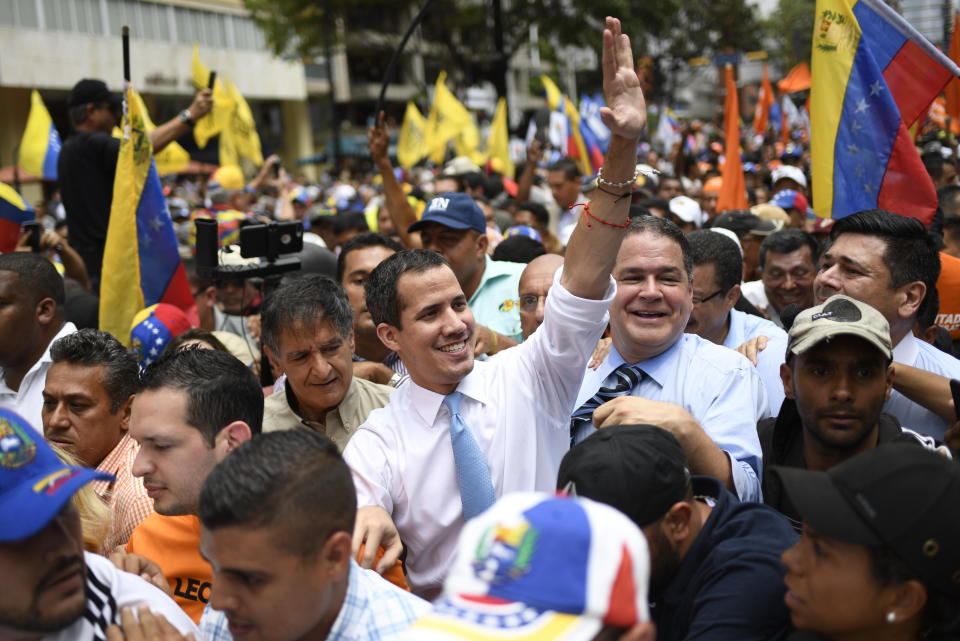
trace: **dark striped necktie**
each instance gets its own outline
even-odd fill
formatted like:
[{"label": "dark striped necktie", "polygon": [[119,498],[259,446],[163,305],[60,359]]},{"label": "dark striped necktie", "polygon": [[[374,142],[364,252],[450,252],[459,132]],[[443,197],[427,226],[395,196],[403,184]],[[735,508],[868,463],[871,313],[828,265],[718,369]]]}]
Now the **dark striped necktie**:
[{"label": "dark striped necktie", "polygon": [[638,366],[625,363],[614,370],[615,382],[609,387],[601,387],[597,393],[572,413],[570,426],[571,448],[574,444],[574,439],[577,432],[582,425],[587,425],[591,423],[594,410],[601,405],[617,397],[627,394],[638,385],[643,376],[642,370]]}]

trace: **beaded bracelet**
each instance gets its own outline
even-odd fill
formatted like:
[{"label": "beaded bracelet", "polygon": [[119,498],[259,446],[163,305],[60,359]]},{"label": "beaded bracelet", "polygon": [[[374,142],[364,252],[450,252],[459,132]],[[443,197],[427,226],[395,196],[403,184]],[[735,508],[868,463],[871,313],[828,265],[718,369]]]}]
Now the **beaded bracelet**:
[{"label": "beaded bracelet", "polygon": [[603,185],[611,188],[620,189],[631,187],[635,184],[635,182],[641,173],[639,169],[635,169],[633,176],[628,180],[621,182],[612,182],[605,179],[603,173],[605,167],[601,167],[598,172],[597,181],[598,185]]},{"label": "beaded bracelet", "polygon": [[590,209],[589,203],[585,202],[586,203],[576,203],[570,206],[569,209],[579,206],[583,206],[584,213],[587,217],[586,222],[587,228],[591,227],[590,218],[591,218],[604,225],[615,228],[624,229],[629,226],[630,222],[629,217],[626,222],[622,224],[612,223],[595,216]]}]

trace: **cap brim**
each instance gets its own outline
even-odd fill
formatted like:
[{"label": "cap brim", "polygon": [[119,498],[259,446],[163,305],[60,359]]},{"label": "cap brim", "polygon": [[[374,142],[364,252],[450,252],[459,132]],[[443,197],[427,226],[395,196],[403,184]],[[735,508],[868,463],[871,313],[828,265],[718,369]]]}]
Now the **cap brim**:
[{"label": "cap brim", "polygon": [[774,466],[771,471],[780,478],[788,495],[803,521],[819,533],[828,537],[851,543],[865,545],[878,545],[882,543],[836,486],[826,472],[784,467]]},{"label": "cap brim", "polygon": [[411,233],[422,230],[428,223],[436,223],[454,229],[461,230],[472,229],[478,231],[470,224],[458,219],[440,215],[429,217],[415,222],[408,227],[407,232]]},{"label": "cap brim", "polygon": [[54,469],[42,475],[23,482],[13,489],[6,491],[0,500],[0,513],[5,515],[0,524],[0,543],[21,540],[31,536],[42,529],[62,510],[64,506],[81,487],[94,480],[114,480],[112,475],[89,468],[62,466]]},{"label": "cap brim", "polygon": [[473,608],[459,600],[455,603],[446,598],[437,601],[432,612],[416,621],[399,637],[399,641],[446,641],[461,640],[484,641],[539,641],[545,639],[556,641],[591,641],[603,627],[602,622],[596,619],[550,611],[538,611],[521,603],[509,603],[493,605],[477,603]]},{"label": "cap brim", "polygon": [[878,349],[888,358],[892,358],[892,350],[890,346],[885,344],[873,333],[851,324],[837,323],[829,328],[823,327],[813,331],[809,331],[797,341],[790,341],[788,348],[791,353],[798,355],[807,351],[816,345],[835,336],[846,335],[855,336],[865,340]]}]

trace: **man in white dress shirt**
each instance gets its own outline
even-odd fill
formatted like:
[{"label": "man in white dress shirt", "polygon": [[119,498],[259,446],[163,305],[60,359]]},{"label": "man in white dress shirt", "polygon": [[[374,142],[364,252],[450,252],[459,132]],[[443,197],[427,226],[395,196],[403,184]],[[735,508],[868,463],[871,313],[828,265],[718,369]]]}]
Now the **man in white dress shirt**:
[{"label": "man in white dress shirt", "polygon": [[474,362],[475,320],[453,272],[440,256],[420,249],[398,253],[380,264],[367,281],[367,303],[384,345],[400,354],[411,379],[400,384],[385,409],[375,410],[349,443],[343,455],[353,470],[360,508],[354,535],[355,549],[365,540],[371,556],[381,543],[388,549],[379,567],[388,567],[406,544],[409,581],[416,594],[436,596],[455,554],[457,538],[466,519],[483,511],[496,497],[514,491],[552,490],[561,458],[569,446],[568,422],[585,367],[607,322],[607,311],[616,288],[609,275],[628,219],[629,195],[635,175],[636,145],[645,124],[645,104],[634,68],[629,37],[620,33],[620,21],[608,17],[604,33],[603,80],[607,103],[601,115],[613,134],[597,192],[569,240],[563,272],[558,272],[548,297],[542,326],[526,341],[486,363]]},{"label": "man in white dress shirt", "polygon": [[63,314],[65,298],[63,279],[49,261],[39,254],[18,252],[0,255],[0,407],[15,411],[27,419],[31,426],[39,430],[42,424],[43,391],[47,373],[53,363],[48,349],[54,341],[76,331],[76,327],[65,320]]},{"label": "man in white dress shirt", "polygon": [[[960,378],[960,360],[915,337],[912,330],[925,305],[931,304],[927,292],[933,290],[940,272],[939,254],[920,221],[881,210],[866,210],[838,220],[832,230],[830,243],[820,260],[820,269],[814,282],[814,294],[819,305],[838,292],[866,303],[881,312],[889,323],[894,362],[925,370],[950,378]],[[948,423],[930,410],[910,400],[896,390],[896,378],[893,390],[882,411],[897,417],[903,427],[942,440]]]}]

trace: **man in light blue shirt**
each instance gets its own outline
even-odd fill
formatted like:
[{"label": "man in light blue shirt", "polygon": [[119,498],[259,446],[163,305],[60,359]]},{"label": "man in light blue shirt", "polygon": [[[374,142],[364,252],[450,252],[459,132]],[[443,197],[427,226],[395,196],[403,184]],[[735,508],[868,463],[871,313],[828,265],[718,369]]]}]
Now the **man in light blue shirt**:
[{"label": "man in light blue shirt", "polygon": [[609,312],[613,347],[598,370],[587,369],[576,404],[575,418],[622,379],[625,364],[634,365],[639,379],[625,394],[600,405],[589,421],[571,421],[574,441],[583,440],[599,426],[646,423],[666,428],[677,437],[689,457],[691,473],[713,475],[743,500],[760,501],[761,450],[755,423],[770,414],[763,385],[747,358],[693,334],[684,334],[693,305],[693,264],[688,241],[673,223],[652,217],[634,218],[620,248],[613,274],[619,289]]},{"label": "man in light blue shirt", "polygon": [[422,219],[409,226],[409,233],[420,231],[423,248],[441,254],[449,263],[468,300],[468,304],[478,324],[478,353],[492,354],[522,341],[517,293],[519,280],[525,264],[492,260],[487,254],[486,222],[482,210],[468,194],[448,191],[430,200]]},{"label": "man in light blue shirt", "polygon": [[[838,292],[863,302],[880,311],[889,323],[894,362],[912,366],[950,378],[960,378],[960,360],[915,337],[912,330],[924,306],[932,303],[926,292],[933,291],[940,272],[939,254],[922,224],[917,220],[879,209],[861,211],[837,221],[832,230],[830,242],[821,259],[820,269],[814,282],[814,292],[818,305]],[[908,399],[898,391],[895,376],[893,392],[882,410],[897,417],[903,427],[942,440],[948,423],[930,410]]]},{"label": "man in light blue shirt", "polygon": [[785,396],[779,367],[784,363],[788,335],[771,321],[733,309],[740,296],[740,279],[743,261],[739,249],[732,239],[710,230],[697,230],[686,235],[691,247],[694,266],[693,295],[693,309],[686,330],[719,345],[732,349],[757,336],[768,337],[766,348],[757,354],[756,371],[763,383],[767,396],[769,413],[777,416]]}]

